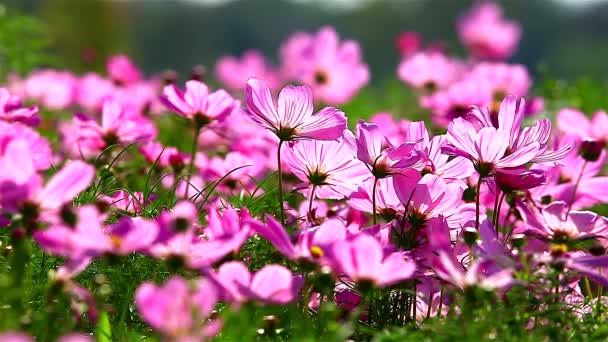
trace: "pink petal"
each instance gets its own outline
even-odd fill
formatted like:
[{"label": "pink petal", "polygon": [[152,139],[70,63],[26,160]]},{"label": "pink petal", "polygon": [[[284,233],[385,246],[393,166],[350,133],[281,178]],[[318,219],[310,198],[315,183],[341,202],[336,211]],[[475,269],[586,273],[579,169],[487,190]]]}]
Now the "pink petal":
[{"label": "pink petal", "polygon": [[92,166],[80,161],[73,161],[64,166],[60,171],[51,178],[44,188],[38,195],[38,200],[44,208],[51,209],[57,209],[64,204],[73,200],[75,196],[87,188],[90,184],[95,174],[95,170]]}]

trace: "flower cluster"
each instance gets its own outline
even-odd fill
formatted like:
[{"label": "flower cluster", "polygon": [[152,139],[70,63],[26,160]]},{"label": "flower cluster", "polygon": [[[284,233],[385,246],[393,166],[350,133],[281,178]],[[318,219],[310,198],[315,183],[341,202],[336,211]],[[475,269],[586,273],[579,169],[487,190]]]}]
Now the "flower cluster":
[{"label": "flower cluster", "polygon": [[[459,19],[458,28],[461,38],[476,60],[462,62],[435,46],[421,52],[421,37],[411,33],[398,40],[403,57],[398,74],[403,81],[420,91],[420,106],[431,109],[434,124],[448,129],[444,135],[422,121],[410,121],[382,113],[357,122],[349,129],[345,111],[320,104],[340,105],[351,99],[370,77],[356,42],[339,40],[337,33],[327,26],[313,34],[295,33],[280,47],[281,67],[274,70],[257,51],[248,51],[242,58],[226,57],[217,62],[216,77],[230,89],[211,90],[198,76],[186,81],[184,87],[156,76],[148,80],[125,55],[109,59],[107,77],[91,73],[80,77],[63,71],[41,70],[0,90],[0,219],[11,245],[11,287],[21,287],[28,257],[24,242],[32,240],[47,254],[61,257],[65,263],[51,274],[51,280],[85,308],[75,314],[96,321],[100,306],[98,292],[79,284],[79,276],[93,264],[126,263],[129,256],[146,257],[166,266],[170,275],[160,285],[151,279],[138,285],[131,299],[142,320],[168,341],[202,341],[221,333],[223,320],[218,308],[237,312],[246,305],[298,305],[309,315],[328,301],[372,324],[417,322],[459,311],[456,295],[476,288],[500,295],[520,286],[539,298],[552,293],[564,301],[583,302],[594,295],[580,286],[585,280],[607,285],[608,219],[585,208],[608,201],[608,180],[602,173],[606,157],[608,115],[600,110],[590,119],[576,109],[564,108],[557,115],[557,131],[548,119],[524,121],[538,99],[527,105],[523,97],[530,95],[531,78],[524,66],[477,60],[505,58],[513,54],[520,34],[518,25],[504,20],[498,6],[485,4]],[[51,118],[59,129],[58,150],[36,128],[42,120],[37,106],[23,106],[21,98],[33,101],[46,110],[74,109],[73,116]],[[168,146],[166,122],[179,123],[179,140],[193,144]],[[27,341],[30,337],[9,333],[0,340]],[[61,341],[87,341],[87,336],[65,336]],[[19,299],[8,304],[19,311]],[[292,80],[302,85],[283,85]]]}]

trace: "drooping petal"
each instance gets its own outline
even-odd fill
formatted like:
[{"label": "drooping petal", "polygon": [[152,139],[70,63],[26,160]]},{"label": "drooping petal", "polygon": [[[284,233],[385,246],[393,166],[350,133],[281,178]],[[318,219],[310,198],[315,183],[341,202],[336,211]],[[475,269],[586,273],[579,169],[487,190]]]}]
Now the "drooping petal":
[{"label": "drooping petal", "polygon": [[312,139],[323,140],[335,140],[341,137],[346,129],[346,116],[341,110],[331,107],[325,107],[315,114],[307,118],[298,128],[297,132],[299,136]]}]

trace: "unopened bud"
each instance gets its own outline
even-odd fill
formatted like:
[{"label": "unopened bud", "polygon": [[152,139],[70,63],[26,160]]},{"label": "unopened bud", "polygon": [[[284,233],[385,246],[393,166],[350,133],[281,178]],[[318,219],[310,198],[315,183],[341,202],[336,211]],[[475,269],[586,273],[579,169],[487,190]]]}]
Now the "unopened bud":
[{"label": "unopened bud", "polygon": [[594,162],[598,160],[605,146],[605,143],[601,141],[591,140],[586,140],[581,143],[579,150],[579,154],[584,160]]}]

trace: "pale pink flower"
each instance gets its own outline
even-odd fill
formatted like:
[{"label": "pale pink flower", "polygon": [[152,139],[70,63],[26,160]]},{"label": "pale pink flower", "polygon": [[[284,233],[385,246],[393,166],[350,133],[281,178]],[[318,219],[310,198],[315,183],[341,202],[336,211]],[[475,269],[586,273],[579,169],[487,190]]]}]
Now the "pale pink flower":
[{"label": "pale pink flower", "polygon": [[243,91],[247,84],[248,79],[254,77],[265,81],[268,85],[270,89],[275,90],[280,86],[281,82],[279,73],[271,67],[262,53],[257,50],[246,50],[240,58],[232,56],[224,56],[219,58],[215,67],[215,73],[218,80],[228,88],[235,91]]}]

